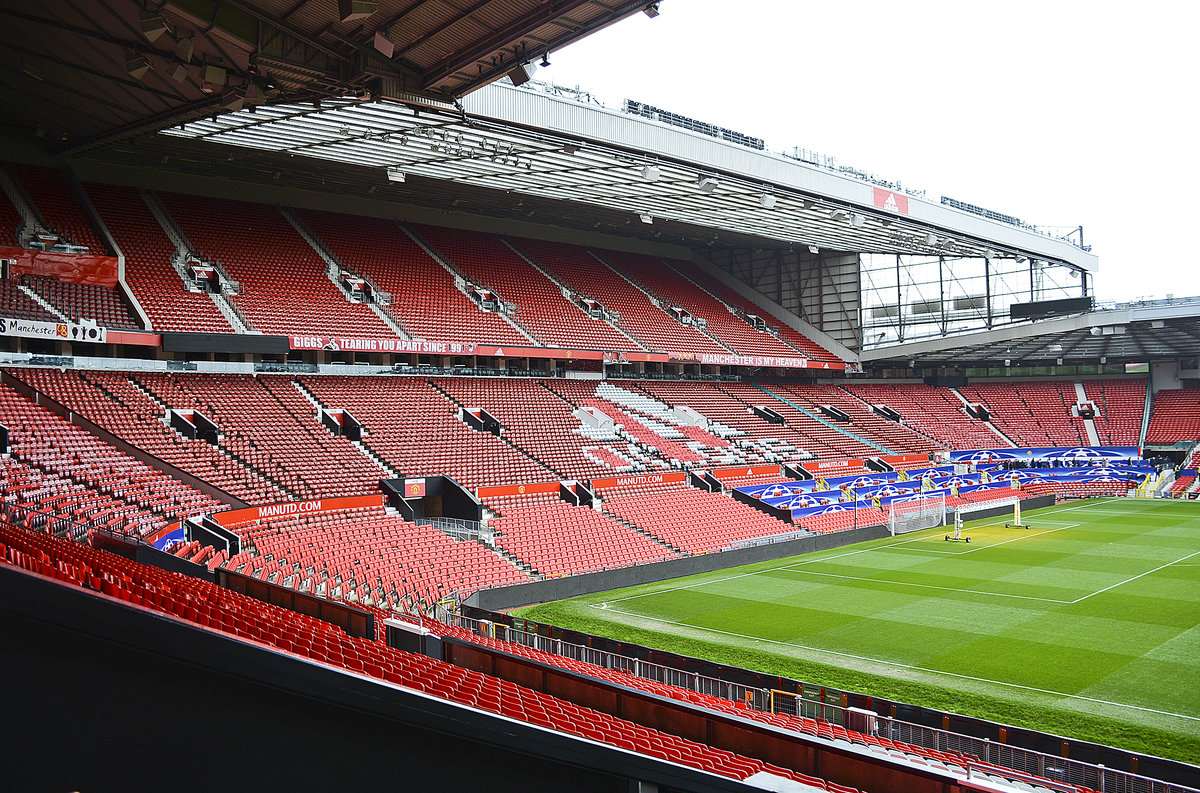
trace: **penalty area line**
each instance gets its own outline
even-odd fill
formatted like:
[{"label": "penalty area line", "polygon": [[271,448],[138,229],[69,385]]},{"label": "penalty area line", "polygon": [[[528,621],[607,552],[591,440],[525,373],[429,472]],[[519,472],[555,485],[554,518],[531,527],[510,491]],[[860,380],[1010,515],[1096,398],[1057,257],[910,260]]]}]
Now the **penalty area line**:
[{"label": "penalty area line", "polygon": [[[833,650],[770,639],[659,618],[608,608],[610,612],[653,622],[752,641],[765,643],[897,668],[1022,690],[1118,708],[1199,722],[1200,717],[1128,704],[1008,682],[934,669]],[[598,607],[594,604],[589,604],[593,609]]]}]

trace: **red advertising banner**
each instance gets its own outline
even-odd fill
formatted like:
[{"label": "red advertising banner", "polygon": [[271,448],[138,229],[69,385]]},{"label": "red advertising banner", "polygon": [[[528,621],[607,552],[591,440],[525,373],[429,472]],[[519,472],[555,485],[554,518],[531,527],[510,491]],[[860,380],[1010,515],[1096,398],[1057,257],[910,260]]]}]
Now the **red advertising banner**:
[{"label": "red advertising banner", "polygon": [[606,488],[639,485],[651,485],[684,482],[687,478],[687,472],[673,472],[660,474],[641,474],[599,479],[592,479],[591,484],[593,490]]},{"label": "red advertising banner", "polygon": [[901,214],[909,215],[909,200],[907,196],[901,193],[886,190],[879,187],[873,187],[873,201],[875,206],[884,210]]},{"label": "red advertising banner", "polygon": [[356,508],[375,506],[382,506],[384,498],[381,494],[365,496],[346,497],[274,504],[216,513],[212,517],[217,523],[223,526],[261,519],[302,515],[311,515]]},{"label": "red advertising banner", "polygon": [[476,495],[481,498],[503,496],[533,494],[558,493],[560,488],[560,482],[554,482],[517,484],[519,485],[492,486],[478,488]]},{"label": "red advertising banner", "polygon": [[30,274],[56,277],[64,281],[92,284],[113,288],[118,284],[119,263],[117,257],[88,254],[75,254],[52,251],[43,251],[0,245],[0,258],[13,260],[10,271],[16,274]]},{"label": "red advertising banner", "polygon": [[693,361],[710,365],[722,365],[839,370],[847,369],[844,362],[818,362],[800,357],[752,356],[698,353],[657,353],[642,351],[611,351],[486,345],[469,342],[408,341],[393,337],[359,338],[307,335],[295,335],[288,337],[291,350],[316,350],[477,356],[599,361],[610,363]]},{"label": "red advertising banner", "polygon": [[803,468],[811,472],[821,472],[822,474],[835,473],[840,469],[857,468],[862,468],[864,461],[861,459],[842,459],[838,460],[823,460],[819,461],[802,463]]},{"label": "red advertising banner", "polygon": [[907,454],[905,455],[884,456],[879,459],[888,464],[900,464],[920,462],[929,462],[930,455],[926,454]]},{"label": "red advertising banner", "polygon": [[783,472],[780,465],[773,466],[761,466],[721,469],[713,470],[710,472],[713,477],[719,479],[737,478],[764,475],[779,475]]}]

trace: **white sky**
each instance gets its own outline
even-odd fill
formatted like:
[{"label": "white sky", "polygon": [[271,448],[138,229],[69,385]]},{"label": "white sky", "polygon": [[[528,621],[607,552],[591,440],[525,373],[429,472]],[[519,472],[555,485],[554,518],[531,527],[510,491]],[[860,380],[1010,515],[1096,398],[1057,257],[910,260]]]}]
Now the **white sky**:
[{"label": "white sky", "polygon": [[638,14],[550,56],[551,65],[534,78],[586,90],[614,109],[627,97],[766,140],[768,150],[810,149],[911,189],[924,189],[934,202],[943,194],[1041,226],[1084,227],[1084,238],[1101,261],[1095,292],[1101,301],[1200,294],[1200,260],[1186,246],[1197,223],[1192,199],[1200,185],[1200,97],[1195,36],[1200,27],[1200,4],[1156,1],[1140,3],[1010,0],[1004,3],[757,0],[663,0],[657,20]]}]

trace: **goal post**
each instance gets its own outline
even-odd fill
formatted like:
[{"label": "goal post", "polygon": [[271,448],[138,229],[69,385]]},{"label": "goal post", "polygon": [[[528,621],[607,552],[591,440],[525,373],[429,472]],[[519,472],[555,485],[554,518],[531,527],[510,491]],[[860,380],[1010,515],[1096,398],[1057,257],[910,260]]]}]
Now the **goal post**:
[{"label": "goal post", "polygon": [[923,495],[919,498],[895,502],[889,505],[889,531],[892,536],[945,525],[945,493]]}]

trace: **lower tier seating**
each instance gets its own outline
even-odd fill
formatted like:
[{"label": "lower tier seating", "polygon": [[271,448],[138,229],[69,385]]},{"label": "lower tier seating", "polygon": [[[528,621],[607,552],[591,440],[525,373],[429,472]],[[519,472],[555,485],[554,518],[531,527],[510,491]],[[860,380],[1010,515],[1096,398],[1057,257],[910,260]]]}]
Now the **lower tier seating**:
[{"label": "lower tier seating", "polygon": [[735,754],[562,700],[536,690],[424,656],[398,651],[375,639],[350,636],[332,624],[241,595],[208,582],[155,568],[61,539],[29,531],[0,521],[0,562],[133,607],[165,615],[213,631],[354,673],[530,723],[740,780],[763,772],[818,788],[843,792],[852,790],[839,785],[829,789],[824,781],[766,763],[753,757]]}]

